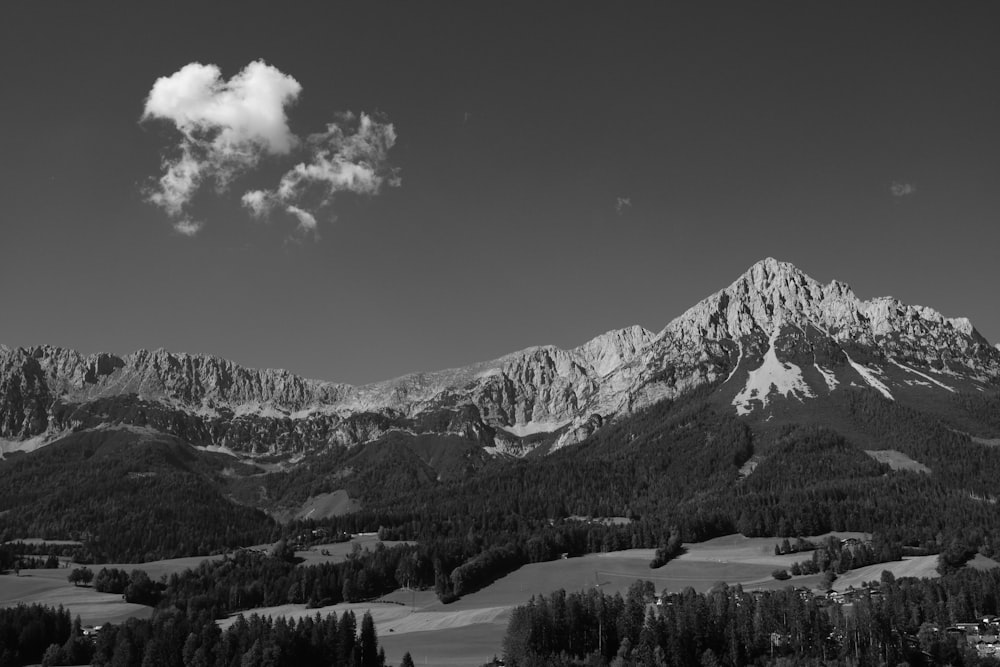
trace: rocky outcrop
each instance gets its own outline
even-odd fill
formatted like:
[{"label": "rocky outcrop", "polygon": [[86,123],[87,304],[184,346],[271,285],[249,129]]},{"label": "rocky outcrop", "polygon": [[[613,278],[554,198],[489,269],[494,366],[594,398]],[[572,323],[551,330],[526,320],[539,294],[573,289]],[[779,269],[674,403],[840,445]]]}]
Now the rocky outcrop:
[{"label": "rocky outcrop", "polygon": [[823,285],[804,274],[791,264],[769,258],[757,263],[731,285],[707,298],[668,324],[660,334],[660,338],[693,342],[705,340],[723,340],[742,341],[768,337],[784,327],[803,329],[814,328],[837,343],[876,349],[885,355],[900,356],[929,367],[959,367],[964,372],[992,375],[1000,374],[1000,358],[966,318],[947,318],[931,308],[907,305],[889,296],[861,301],[847,285],[836,281]]}]

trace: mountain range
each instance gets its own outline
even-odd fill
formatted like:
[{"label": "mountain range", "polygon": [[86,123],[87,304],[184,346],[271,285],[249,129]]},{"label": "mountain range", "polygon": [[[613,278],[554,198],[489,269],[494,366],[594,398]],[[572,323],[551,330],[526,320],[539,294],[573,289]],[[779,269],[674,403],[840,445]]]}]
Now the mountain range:
[{"label": "mountain range", "polygon": [[282,370],[253,370],[213,356],[141,350],[123,357],[105,353],[87,355],[57,347],[0,348],[0,447],[4,453],[33,449],[76,431],[117,423],[149,427],[203,448],[220,449],[245,457],[275,456],[290,459],[336,446],[355,447],[395,433],[414,437],[426,434],[453,435],[475,444],[474,457],[540,455],[581,441],[602,425],[656,403],[710,386],[712,402],[758,423],[811,408],[848,387],[867,388],[904,405],[934,406],[940,396],[991,391],[1000,380],[1000,349],[989,344],[966,318],[947,318],[931,308],[908,305],[890,297],[861,300],[844,282],[818,283],[791,264],[768,258],[757,263],[735,281],[687,310],[656,333],[637,326],[610,331],[570,350],[540,345],[466,367],[416,374],[360,386],[306,379]]}]

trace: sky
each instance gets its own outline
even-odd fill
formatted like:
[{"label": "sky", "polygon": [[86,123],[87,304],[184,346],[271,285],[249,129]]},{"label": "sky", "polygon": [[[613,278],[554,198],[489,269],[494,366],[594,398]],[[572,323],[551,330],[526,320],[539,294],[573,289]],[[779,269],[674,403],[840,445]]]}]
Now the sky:
[{"label": "sky", "polygon": [[218,355],[250,367],[285,368],[300,375],[356,384],[487,360],[533,345],[576,346],[605,331],[638,323],[654,331],[767,256],[791,262],[819,281],[843,280],[862,298],[887,295],[970,319],[992,344],[1000,340],[1000,220],[1000,4],[984,2],[560,2],[184,3],[57,3],[42,1],[6,6],[0,37],[0,340],[10,347],[44,344],[124,354],[143,348]]}]

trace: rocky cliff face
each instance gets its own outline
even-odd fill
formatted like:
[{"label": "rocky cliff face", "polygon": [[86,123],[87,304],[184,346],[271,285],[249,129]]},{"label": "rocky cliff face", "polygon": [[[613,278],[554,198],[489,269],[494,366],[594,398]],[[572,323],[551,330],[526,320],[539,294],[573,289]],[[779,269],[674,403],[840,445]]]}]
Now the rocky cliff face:
[{"label": "rocky cliff face", "polygon": [[835,281],[823,286],[791,265],[768,258],[758,263],[731,285],[704,300],[667,325],[660,336],[695,341],[702,339],[727,339],[738,341],[760,336],[768,337],[783,327],[814,328],[838,342],[884,348],[886,352],[919,356],[925,364],[959,363],[969,370],[996,371],[997,359],[986,340],[977,332],[967,318],[946,318],[931,308],[907,305],[889,296],[865,301],[858,299],[848,285]]},{"label": "rocky cliff face", "polygon": [[862,301],[843,283],[820,284],[788,264],[766,258],[731,284],[672,320],[658,335],[637,326],[608,332],[569,351],[550,346],[533,348],[467,367],[412,375],[359,387],[300,378],[282,370],[251,370],[211,356],[142,351],[123,357],[106,354],[86,355],[56,347],[0,348],[0,439],[17,441],[112,421],[149,424],[198,444],[248,453],[292,454],[329,446],[351,446],[376,439],[391,431],[458,434],[496,453],[524,454],[546,439],[556,447],[580,441],[606,420],[713,382],[739,414],[752,414],[781,399],[808,400],[850,385],[873,388],[893,400],[911,390],[958,392],[983,389],[1000,377],[1000,350],[986,342],[965,318],[948,319],[930,308],[910,306],[889,297]]}]

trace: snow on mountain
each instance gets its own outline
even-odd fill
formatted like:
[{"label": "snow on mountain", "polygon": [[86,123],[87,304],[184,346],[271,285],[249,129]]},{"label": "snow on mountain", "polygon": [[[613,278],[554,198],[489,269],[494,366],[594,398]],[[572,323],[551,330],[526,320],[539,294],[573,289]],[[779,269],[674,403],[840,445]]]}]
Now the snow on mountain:
[{"label": "snow on mountain", "polygon": [[[726,381],[744,383],[732,402],[739,414],[749,414],[757,399],[766,408],[769,397],[810,397],[825,384],[825,391],[832,391],[843,382],[871,387],[890,399],[894,398],[881,362],[870,364],[853,359],[848,350],[858,348],[900,370],[920,376],[933,385],[952,392],[956,389],[932,374],[984,379],[998,376],[1000,361],[995,353],[966,318],[946,318],[934,309],[904,304],[888,296],[861,301],[848,286],[835,280],[825,286],[804,274],[791,264],[768,258],[753,265],[744,275],[671,321],[659,334],[658,340],[695,353],[708,341],[732,341],[739,346]],[[818,372],[823,385],[811,388],[798,365],[789,359],[813,355],[810,365]],[[822,367],[815,357],[816,348],[824,348],[830,359]],[[749,364],[745,376],[737,373],[739,365],[755,356],[756,366]]]},{"label": "snow on mountain", "polygon": [[878,391],[889,400],[895,400],[892,394],[886,386],[876,376],[872,369],[854,361],[850,356],[845,353],[847,360],[850,365],[864,380],[868,385]]},{"label": "snow on mountain", "polygon": [[811,397],[815,395],[804,380],[801,369],[793,363],[779,361],[776,350],[777,331],[772,331],[761,366],[749,372],[746,384],[733,401],[739,415],[749,414],[753,410],[752,401],[759,400],[763,407],[767,405],[769,397],[773,394],[789,397]]}]

